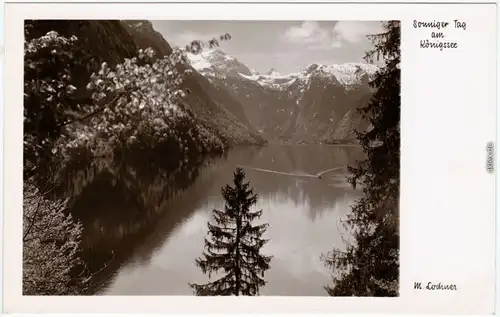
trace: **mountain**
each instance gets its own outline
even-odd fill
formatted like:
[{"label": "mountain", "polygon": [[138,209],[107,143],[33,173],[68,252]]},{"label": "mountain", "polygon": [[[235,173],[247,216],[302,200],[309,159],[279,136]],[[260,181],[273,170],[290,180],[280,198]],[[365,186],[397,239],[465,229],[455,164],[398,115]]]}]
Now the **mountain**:
[{"label": "mountain", "polygon": [[273,68],[272,68],[267,72],[267,74],[266,75],[274,77],[277,77],[281,75],[277,72],[277,70]]},{"label": "mountain", "polygon": [[[225,90],[221,90],[210,83],[206,77],[200,75],[195,69],[191,68],[193,72],[187,76],[182,84],[181,88],[192,93],[187,96],[187,102],[199,120],[221,133],[229,145],[248,144],[254,144],[265,142],[252,125],[251,126],[242,106]],[[134,37],[139,48],[151,47],[156,48],[163,55],[167,55],[172,52],[172,48],[162,36],[153,27],[150,21],[131,21],[127,20],[122,22]],[[179,67],[184,70],[185,66],[181,64]]]},{"label": "mountain", "polygon": [[[66,37],[74,35],[78,38],[78,49],[87,53],[91,58],[84,61],[80,61],[73,66],[72,77],[78,92],[78,97],[82,99],[82,103],[90,101],[90,95],[85,88],[92,73],[98,71],[102,62],[106,62],[112,67],[128,58],[136,57],[138,49],[150,47],[154,49],[157,55],[163,56],[172,53],[172,48],[159,32],[154,30],[151,22],[139,20],[135,21],[103,20],[38,20],[26,22],[30,29],[26,40],[44,35],[48,32],[53,30]],[[195,125],[199,124],[207,128],[220,138],[228,146],[240,144],[255,144],[264,142],[261,136],[250,124],[244,112],[242,105],[224,90],[215,87],[203,76],[194,70],[191,74],[187,74],[181,87],[186,91],[190,92],[185,99],[182,106],[186,107],[196,120]],[[189,67],[178,64],[178,69],[182,71]]]},{"label": "mountain", "polygon": [[268,138],[276,140],[311,143],[323,142],[330,143],[355,141],[355,130],[364,130],[369,125],[361,119],[356,109],[365,105],[369,100],[373,92],[368,83],[378,68],[375,64],[351,63],[336,65],[327,65],[313,64],[296,73],[281,75],[273,68],[264,75],[249,69],[245,64],[226,54],[221,49],[215,49],[196,56],[189,55],[190,64],[218,88],[225,89],[242,105],[250,123]]},{"label": "mountain", "polygon": [[[204,75],[211,72],[211,76],[237,76],[240,74],[251,75],[253,72],[245,65],[234,58],[227,55],[220,49],[214,49],[210,50],[206,50],[198,54],[187,54],[193,68],[199,71]],[[222,70],[222,74],[218,72]]]}]

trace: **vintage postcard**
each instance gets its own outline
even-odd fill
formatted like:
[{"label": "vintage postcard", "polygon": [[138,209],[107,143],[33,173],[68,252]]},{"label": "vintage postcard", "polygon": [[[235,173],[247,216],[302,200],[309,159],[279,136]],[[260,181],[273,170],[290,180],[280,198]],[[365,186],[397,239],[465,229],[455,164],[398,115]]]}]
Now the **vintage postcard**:
[{"label": "vintage postcard", "polygon": [[4,133],[4,219],[3,300],[6,313],[259,313],[493,313],[495,288],[495,235],[496,47],[496,18],[495,4],[448,4],[160,3],[11,3],[6,5]]}]

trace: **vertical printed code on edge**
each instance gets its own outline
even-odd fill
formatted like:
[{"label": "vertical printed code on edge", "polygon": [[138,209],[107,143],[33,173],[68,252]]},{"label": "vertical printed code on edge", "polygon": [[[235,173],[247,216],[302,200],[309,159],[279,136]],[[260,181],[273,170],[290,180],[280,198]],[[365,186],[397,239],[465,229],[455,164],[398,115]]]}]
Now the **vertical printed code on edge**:
[{"label": "vertical printed code on edge", "polygon": [[494,143],[492,142],[488,142],[487,145],[486,149],[487,151],[486,168],[488,173],[493,173],[494,171]]}]

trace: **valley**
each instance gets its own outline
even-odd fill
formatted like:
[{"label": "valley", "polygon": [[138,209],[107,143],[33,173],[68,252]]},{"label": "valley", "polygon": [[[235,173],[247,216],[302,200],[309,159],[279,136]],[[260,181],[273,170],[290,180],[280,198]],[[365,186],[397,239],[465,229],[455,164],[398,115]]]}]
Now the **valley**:
[{"label": "valley", "polygon": [[250,123],[269,140],[273,141],[297,143],[355,143],[355,130],[365,131],[369,125],[357,114],[357,109],[366,105],[373,92],[369,85],[370,80],[379,68],[375,65],[359,63],[352,63],[337,65],[323,65],[313,64],[296,73],[281,75],[273,68],[266,74],[260,74],[250,69],[246,65],[218,49],[203,52],[197,55],[189,54],[189,60],[194,68],[220,90],[226,90],[241,106]]}]

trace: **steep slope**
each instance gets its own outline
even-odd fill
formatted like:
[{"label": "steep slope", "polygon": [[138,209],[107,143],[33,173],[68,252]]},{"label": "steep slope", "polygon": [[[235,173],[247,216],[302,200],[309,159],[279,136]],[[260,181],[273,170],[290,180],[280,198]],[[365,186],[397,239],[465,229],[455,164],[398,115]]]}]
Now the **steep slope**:
[{"label": "steep slope", "polygon": [[[340,65],[340,67],[317,67],[310,73],[302,92],[297,102],[299,110],[282,136],[289,138],[306,142],[323,142],[327,143],[338,142],[347,142],[355,140],[354,130],[362,130],[366,129],[366,123],[361,120],[356,109],[363,106],[369,99],[372,93],[368,83],[368,74],[356,65]],[[359,78],[354,73],[358,71]]]},{"label": "steep slope", "polygon": [[99,69],[102,62],[105,61],[112,67],[121,62],[125,58],[131,58],[136,54],[137,48],[134,40],[126,29],[121,25],[119,21],[100,21],[78,20],[25,20],[25,39],[26,41],[43,36],[50,31],[55,31],[68,39],[73,35],[78,36],[77,50],[80,54],[73,59],[78,61],[71,65],[71,72],[73,85],[77,87],[75,98],[83,104],[87,104],[91,102],[89,93],[85,88],[89,81],[89,77],[91,73]]},{"label": "steep slope", "polygon": [[359,116],[356,109],[365,105],[372,93],[368,83],[370,78],[377,70],[377,66],[360,63],[353,63],[338,65],[323,65],[313,64],[296,73],[281,75],[273,68],[265,74],[258,74],[236,59],[228,56],[220,50],[212,50],[198,56],[189,56],[193,66],[216,86],[229,91],[243,106],[246,114],[253,125],[270,139],[290,140],[296,142],[350,142],[355,140],[354,130],[364,130],[367,125]]},{"label": "steep slope", "polygon": [[[149,21],[122,21],[114,20],[110,21],[96,20],[39,20],[27,22],[32,26],[28,36],[32,38],[41,36],[52,30],[67,37],[74,35],[79,39],[78,49],[86,56],[86,60],[80,60],[78,65],[75,65],[72,74],[78,92],[77,96],[83,104],[90,101],[90,96],[86,88],[90,74],[98,70],[101,63],[105,61],[112,67],[126,58],[131,58],[137,55],[137,49],[151,47],[160,55],[167,55],[172,52],[172,48],[159,33],[155,31]],[[183,101],[185,106],[193,113],[198,121],[220,136],[228,146],[243,143],[262,143],[263,141],[254,128],[250,126],[241,106],[225,92],[220,92],[202,76],[194,71],[185,78],[181,88],[191,92]],[[184,65],[178,67],[185,69]]]},{"label": "steep slope", "polygon": [[[181,88],[193,92],[187,96],[187,102],[199,118],[217,130],[225,133],[224,137],[230,144],[253,143],[259,143],[263,141],[254,127],[251,126],[242,106],[224,90],[216,87],[209,82],[205,77],[200,75],[197,71],[193,71],[185,80]],[[149,47],[153,47],[162,55],[169,55],[173,50],[160,33],[156,32],[149,21],[122,21],[136,40],[137,46],[142,48]],[[180,65],[179,68],[184,71],[184,66]]]}]

